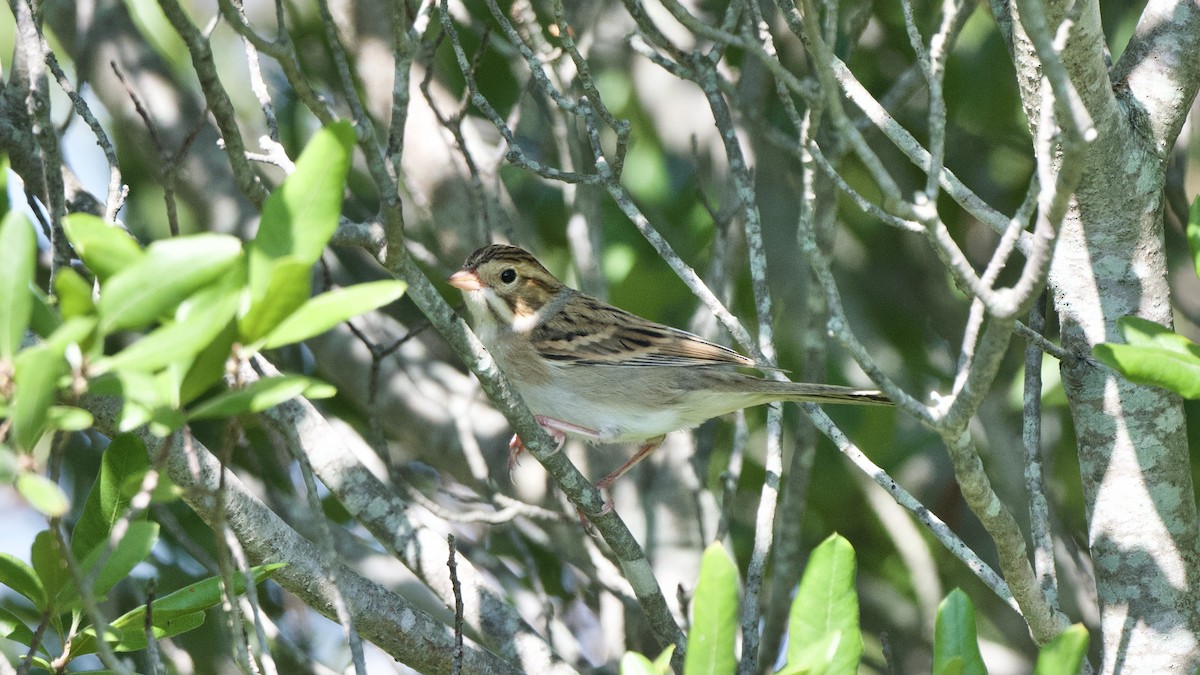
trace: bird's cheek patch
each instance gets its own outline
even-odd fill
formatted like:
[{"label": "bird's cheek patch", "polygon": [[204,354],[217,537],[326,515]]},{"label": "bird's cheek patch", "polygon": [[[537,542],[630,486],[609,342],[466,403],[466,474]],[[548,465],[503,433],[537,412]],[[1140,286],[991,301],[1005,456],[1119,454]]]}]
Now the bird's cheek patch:
[{"label": "bird's cheek patch", "polygon": [[533,312],[527,311],[516,315],[511,324],[513,330],[518,333],[529,333],[538,325],[540,317],[539,312]]},{"label": "bird's cheek patch", "polygon": [[511,324],[514,319],[514,314],[507,301],[497,295],[493,289],[489,287],[484,287],[483,292],[486,303],[493,313],[500,319],[502,323]]}]

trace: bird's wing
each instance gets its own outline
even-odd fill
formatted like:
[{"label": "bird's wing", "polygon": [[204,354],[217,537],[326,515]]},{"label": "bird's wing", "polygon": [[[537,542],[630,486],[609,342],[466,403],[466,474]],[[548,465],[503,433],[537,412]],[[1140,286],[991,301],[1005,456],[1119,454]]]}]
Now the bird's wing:
[{"label": "bird's wing", "polygon": [[711,366],[715,365],[757,367],[753,360],[727,348],[690,333],[645,319],[586,295],[574,293],[558,310],[545,317],[530,333],[534,348],[545,359],[563,364],[629,366]]}]

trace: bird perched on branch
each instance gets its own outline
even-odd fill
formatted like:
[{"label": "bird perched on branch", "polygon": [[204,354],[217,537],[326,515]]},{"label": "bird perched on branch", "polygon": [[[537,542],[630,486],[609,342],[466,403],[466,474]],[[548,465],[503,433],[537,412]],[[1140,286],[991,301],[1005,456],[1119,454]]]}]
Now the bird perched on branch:
[{"label": "bird perched on branch", "polygon": [[[775,381],[737,372],[737,368],[763,368],[752,359],[693,334],[642,318],[561,284],[532,254],[518,247],[496,244],[476,250],[448,282],[463,291],[476,333],[544,429],[561,445],[567,435],[595,442],[641,444],[635,455],[596,485],[604,490],[660,445],[667,432],[694,427],[711,418],[744,408],[777,401],[886,405],[892,402],[880,392],[832,385]],[[510,468],[524,446],[516,435],[510,444]]]}]

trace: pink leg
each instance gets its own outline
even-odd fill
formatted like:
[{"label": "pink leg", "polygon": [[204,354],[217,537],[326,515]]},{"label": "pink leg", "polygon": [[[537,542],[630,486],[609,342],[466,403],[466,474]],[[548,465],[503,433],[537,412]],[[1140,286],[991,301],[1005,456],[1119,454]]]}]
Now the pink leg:
[{"label": "pink leg", "polygon": [[[599,434],[594,430],[550,417],[538,415],[534,417],[541,427],[546,430],[556,442],[555,453],[560,451],[565,442],[565,434],[570,433],[595,439],[599,439]],[[510,452],[508,462],[509,472],[513,470],[521,453],[525,448],[523,441],[515,434],[509,442]]]},{"label": "pink leg", "polygon": [[612,510],[613,506],[609,490],[613,483],[661,445],[665,437],[660,436],[644,442],[633,456],[613,472],[596,483],[596,487],[604,493],[605,503],[600,515],[607,513]]},{"label": "pink leg", "polygon": [[591,429],[560,420],[544,416],[539,415],[535,417],[536,421],[554,437],[559,443],[560,450],[564,434],[572,434],[589,438],[595,440],[599,440],[600,436],[596,430]]}]

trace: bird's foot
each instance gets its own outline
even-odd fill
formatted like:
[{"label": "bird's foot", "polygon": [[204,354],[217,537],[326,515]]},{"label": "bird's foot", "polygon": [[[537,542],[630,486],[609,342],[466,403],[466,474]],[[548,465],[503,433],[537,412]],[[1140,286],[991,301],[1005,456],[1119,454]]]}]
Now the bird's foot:
[{"label": "bird's foot", "polygon": [[[552,454],[559,452],[565,443],[566,434],[569,433],[595,439],[599,439],[599,433],[594,430],[550,417],[538,415],[534,418],[542,428],[549,434],[556,444]],[[515,433],[509,443],[509,450],[508,467],[510,474],[517,464],[520,454],[527,449],[522,441]]]}]

